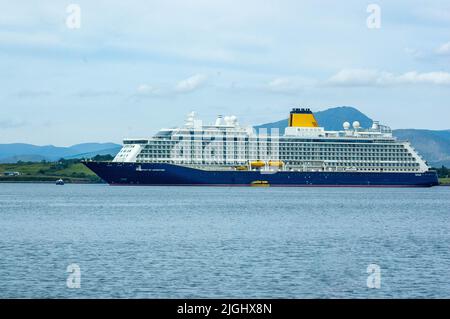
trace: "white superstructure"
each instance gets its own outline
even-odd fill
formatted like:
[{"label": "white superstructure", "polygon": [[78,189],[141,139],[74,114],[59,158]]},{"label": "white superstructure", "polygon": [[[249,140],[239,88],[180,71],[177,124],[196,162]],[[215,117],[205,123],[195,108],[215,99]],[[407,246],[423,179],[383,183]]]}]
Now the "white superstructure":
[{"label": "white superstructure", "polygon": [[[194,113],[190,113],[184,126],[177,128],[163,129],[150,139],[125,139],[123,147],[114,159],[113,162],[162,163],[169,163],[210,170],[223,169],[227,170],[240,169],[256,170],[266,168],[276,161],[278,169],[298,171],[349,171],[372,172],[426,172],[429,168],[426,163],[407,141],[399,141],[393,137],[391,129],[375,121],[371,128],[362,128],[359,122],[344,122],[342,131],[327,131],[317,125],[304,126],[291,122],[282,136],[277,130],[261,130],[257,132],[251,127],[241,127],[235,116],[218,116],[214,124],[206,125],[196,118]],[[299,114],[313,115],[308,109],[296,109]]]}]

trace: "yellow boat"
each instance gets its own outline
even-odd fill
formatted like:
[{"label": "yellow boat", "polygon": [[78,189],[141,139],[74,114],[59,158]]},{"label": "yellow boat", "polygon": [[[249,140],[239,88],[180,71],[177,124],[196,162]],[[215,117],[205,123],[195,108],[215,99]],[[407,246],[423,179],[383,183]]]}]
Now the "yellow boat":
[{"label": "yellow boat", "polygon": [[285,164],[281,161],[269,161],[269,166],[276,167],[281,167]]},{"label": "yellow boat", "polygon": [[267,182],[269,181],[256,180],[256,181],[251,182],[251,186],[262,187],[268,187],[271,185]]},{"label": "yellow boat", "polygon": [[250,164],[252,168],[260,168],[265,166],[265,162],[263,161],[258,160],[256,161],[251,161]]}]

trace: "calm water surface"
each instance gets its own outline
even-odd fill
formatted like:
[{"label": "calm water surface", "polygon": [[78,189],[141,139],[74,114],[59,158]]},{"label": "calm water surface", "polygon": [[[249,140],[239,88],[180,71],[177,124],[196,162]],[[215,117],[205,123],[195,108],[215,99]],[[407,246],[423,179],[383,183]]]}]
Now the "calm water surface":
[{"label": "calm water surface", "polygon": [[[99,185],[0,184],[0,297],[12,298],[97,297],[157,298],[212,297],[334,298],[343,297],[371,298],[390,297],[450,297],[450,186],[427,189],[300,188],[158,187],[114,187]],[[67,287],[67,265],[77,263],[81,269],[81,288],[72,290]],[[373,262],[381,267],[381,289],[367,288],[367,266]]]}]

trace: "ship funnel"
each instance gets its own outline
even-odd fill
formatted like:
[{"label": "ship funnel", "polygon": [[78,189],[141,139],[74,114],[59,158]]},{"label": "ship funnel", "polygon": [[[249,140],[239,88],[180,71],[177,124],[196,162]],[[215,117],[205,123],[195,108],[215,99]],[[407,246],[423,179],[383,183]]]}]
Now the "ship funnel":
[{"label": "ship funnel", "polygon": [[290,112],[289,123],[289,127],[317,127],[319,126],[312,112],[309,108],[295,108]]}]

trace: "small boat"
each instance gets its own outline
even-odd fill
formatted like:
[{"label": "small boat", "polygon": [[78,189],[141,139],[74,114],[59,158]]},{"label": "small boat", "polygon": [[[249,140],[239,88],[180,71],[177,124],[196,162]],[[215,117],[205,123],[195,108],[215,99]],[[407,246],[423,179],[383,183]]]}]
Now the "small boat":
[{"label": "small boat", "polygon": [[258,180],[251,182],[251,186],[260,187],[269,187],[270,185],[268,181]]},{"label": "small boat", "polygon": [[263,161],[259,160],[255,161],[251,161],[250,164],[252,168],[260,168],[265,166],[267,164]]},{"label": "small boat", "polygon": [[64,181],[62,179],[58,179],[56,182],[56,185],[64,185]]}]

